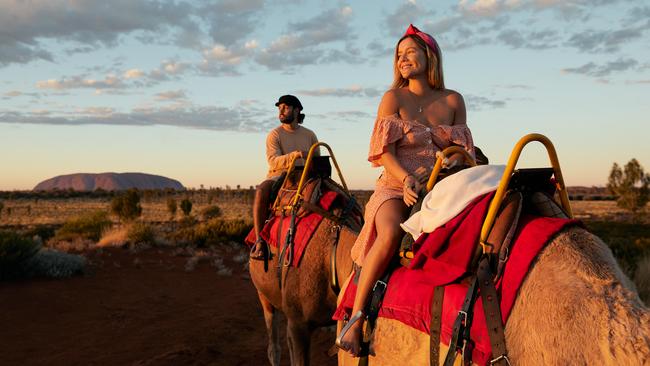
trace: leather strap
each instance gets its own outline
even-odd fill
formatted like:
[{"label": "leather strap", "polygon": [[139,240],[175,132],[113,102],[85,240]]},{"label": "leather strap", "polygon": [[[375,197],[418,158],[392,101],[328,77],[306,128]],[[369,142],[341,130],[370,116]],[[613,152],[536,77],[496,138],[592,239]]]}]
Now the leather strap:
[{"label": "leather strap", "polygon": [[367,362],[368,355],[375,355],[370,348],[371,340],[381,306],[387,287],[388,282],[394,268],[390,265],[389,266],[384,274],[375,284],[373,287],[370,301],[367,305],[365,313],[366,315],[366,327],[361,344],[360,357],[360,364],[363,362]]},{"label": "leather strap", "polygon": [[491,365],[506,365],[508,361],[505,340],[504,330],[498,296],[495,287],[490,269],[489,260],[487,255],[480,260],[477,273],[482,301],[492,352],[494,359]]},{"label": "leather strap", "polygon": [[464,343],[460,347],[464,357],[464,352],[470,340],[466,338],[469,334],[473,317],[473,308],[477,298],[478,286],[477,284],[478,280],[476,276],[473,276],[461,309],[454,323],[454,325],[448,351],[444,362],[444,366],[453,366],[456,358],[457,351],[459,347],[459,341]]},{"label": "leather strap", "polygon": [[342,229],[340,225],[334,223],[331,229],[334,233],[334,239],[333,244],[331,248],[330,255],[330,275],[331,279],[330,281],[330,285],[334,293],[338,295],[340,291],[340,287],[338,279],[337,268],[337,253],[338,245],[340,238],[340,234]]},{"label": "leather strap", "polygon": [[432,299],[430,329],[430,366],[439,366],[440,350],[441,326],[442,313],[444,296],[444,287],[442,286],[435,287]]}]

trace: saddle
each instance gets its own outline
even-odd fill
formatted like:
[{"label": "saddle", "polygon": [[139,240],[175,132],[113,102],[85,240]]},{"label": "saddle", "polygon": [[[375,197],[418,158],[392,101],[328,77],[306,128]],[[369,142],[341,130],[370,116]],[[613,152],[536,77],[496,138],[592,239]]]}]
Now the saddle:
[{"label": "saddle", "polygon": [[[316,156],[312,158],[310,170],[307,175],[307,180],[301,192],[300,202],[304,202],[315,206],[322,194],[321,184],[324,179],[330,179],[331,175],[331,167],[328,156]],[[300,178],[303,172],[302,166],[291,171],[288,175],[284,174],[279,181],[281,185],[277,190],[277,194],[271,211],[274,216],[288,216],[292,214],[294,200],[296,195]],[[295,207],[297,217],[303,217],[310,212],[303,205],[299,205],[299,207]]]},{"label": "saddle", "polygon": [[[553,198],[557,186],[551,178],[553,174],[553,168],[542,168],[540,169],[519,169],[514,172],[509,183],[507,192],[499,208],[494,222],[487,238],[478,246],[468,273],[461,281],[469,285],[466,297],[453,328],[450,350],[445,358],[445,365],[454,365],[458,349],[465,359],[470,352],[466,352],[466,348],[471,342],[469,338],[475,300],[481,295],[493,356],[493,364],[502,365],[510,364],[507,355],[501,313],[495,285],[502,276],[505,265],[509,258],[510,247],[523,213],[531,213],[537,216],[564,218],[570,217]],[[431,365],[437,365],[439,361],[439,350],[444,286],[435,287],[432,301],[430,326],[431,332]],[[371,295],[370,309],[378,311],[390,274],[388,272],[376,287],[381,293]],[[402,265],[408,266],[413,255],[408,253],[412,247],[402,249],[400,261]],[[367,335],[366,339],[372,339],[372,335]],[[374,314],[367,314],[370,319]]]}]

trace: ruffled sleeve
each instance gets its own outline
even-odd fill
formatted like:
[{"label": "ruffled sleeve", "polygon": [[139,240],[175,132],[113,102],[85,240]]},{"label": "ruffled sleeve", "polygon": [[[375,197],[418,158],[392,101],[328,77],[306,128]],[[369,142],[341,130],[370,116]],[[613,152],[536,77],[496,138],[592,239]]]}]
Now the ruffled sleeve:
[{"label": "ruffled sleeve", "polygon": [[461,146],[475,159],[474,145],[472,136],[471,132],[469,128],[465,123],[461,125],[455,125],[451,126],[443,125],[437,126],[435,131],[436,137],[448,142],[450,146],[455,145]]},{"label": "ruffled sleeve", "polygon": [[379,161],[382,155],[386,150],[388,145],[396,142],[404,136],[404,126],[403,122],[391,116],[386,117],[378,117],[375,123],[373,131],[371,136],[368,160],[372,165],[373,167],[377,167],[381,165]]}]

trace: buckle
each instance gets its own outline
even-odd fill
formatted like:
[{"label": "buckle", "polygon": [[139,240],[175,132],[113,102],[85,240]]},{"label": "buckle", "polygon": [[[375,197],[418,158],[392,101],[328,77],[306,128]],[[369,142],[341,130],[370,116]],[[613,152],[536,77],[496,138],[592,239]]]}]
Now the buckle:
[{"label": "buckle", "polygon": [[503,354],[489,361],[489,364],[492,365],[502,360],[505,360],[507,365],[510,366],[511,366],[511,364],[507,355]]},{"label": "buckle", "polygon": [[376,291],[378,285],[383,286],[383,290],[385,290],[387,287],[387,283],[381,280],[377,280],[373,287],[373,292]]},{"label": "buckle", "polygon": [[463,325],[464,327],[467,323],[467,319],[468,315],[465,311],[461,310],[459,310],[458,314],[463,316],[462,326]]}]

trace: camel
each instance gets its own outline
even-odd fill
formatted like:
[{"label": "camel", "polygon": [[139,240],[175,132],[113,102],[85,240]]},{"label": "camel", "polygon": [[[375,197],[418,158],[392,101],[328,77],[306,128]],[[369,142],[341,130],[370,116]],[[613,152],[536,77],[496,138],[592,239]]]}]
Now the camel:
[{"label": "camel", "polygon": [[[511,365],[650,365],[650,311],[641,301],[631,281],[624,275],[608,247],[597,237],[578,226],[562,230],[545,248],[533,264],[521,288],[505,328],[506,344]],[[430,365],[429,335],[391,319],[379,318],[374,335],[374,348],[376,356],[370,356],[368,362],[371,366],[404,364],[405,360],[410,365]],[[357,365],[358,361],[343,352],[339,352],[339,365]],[[441,343],[440,364],[448,349]]]},{"label": "camel", "polygon": [[[331,317],[336,307],[337,294],[330,284],[331,272],[330,258],[335,239],[336,223],[326,218],[320,224],[309,243],[298,267],[282,267],[282,285],[280,289],[277,271],[279,254],[277,249],[272,248],[272,258],[268,264],[268,271],[264,272],[264,263],[260,261],[250,261],[250,270],[251,278],[258,292],[259,299],[262,305],[268,337],[267,355],[271,366],[280,365],[280,343],[279,330],[280,324],[277,311],[281,311],[287,319],[287,338],[291,365],[309,365],[310,340],[312,331],[319,327],[335,324]],[[349,254],[358,234],[359,228],[340,227],[340,234],[336,251],[336,276],[338,285],[345,281],[352,269],[352,261]]]}]

